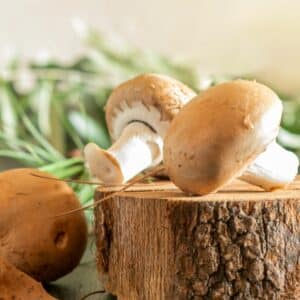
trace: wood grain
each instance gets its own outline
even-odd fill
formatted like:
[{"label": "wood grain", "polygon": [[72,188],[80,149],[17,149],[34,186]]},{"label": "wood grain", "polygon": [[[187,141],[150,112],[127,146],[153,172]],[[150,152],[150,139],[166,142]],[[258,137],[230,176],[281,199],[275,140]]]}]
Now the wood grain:
[{"label": "wood grain", "polygon": [[[234,182],[218,193],[200,197],[187,196],[169,182],[157,182],[149,184],[139,184],[101,204],[95,211],[96,219],[97,263],[100,275],[106,289],[121,299],[135,300],[182,299],[300,299],[299,289],[300,237],[300,180],[298,178],[288,189],[271,192],[264,192],[257,188],[239,181]],[[103,188],[97,191],[95,199],[100,199],[115,189]]]}]

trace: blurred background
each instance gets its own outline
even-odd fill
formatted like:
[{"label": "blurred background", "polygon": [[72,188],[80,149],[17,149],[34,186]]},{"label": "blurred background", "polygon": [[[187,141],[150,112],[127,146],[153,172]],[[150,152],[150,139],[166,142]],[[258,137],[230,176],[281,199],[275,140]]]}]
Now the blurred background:
[{"label": "blurred background", "polygon": [[[59,1],[17,0],[2,1],[0,16],[0,156],[7,159],[1,163],[3,169],[14,162],[26,166],[38,167],[61,178],[89,178],[80,151],[85,143],[94,141],[104,148],[109,147],[110,141],[105,124],[103,107],[112,89],[121,82],[143,72],[153,72],[164,73],[181,80],[199,92],[216,83],[237,77],[255,79],[266,83],[278,93],[284,102],[284,112],[279,139],[281,144],[299,154],[300,144],[300,21],[299,16],[300,2],[296,0],[239,1],[235,0],[138,1],[134,0],[120,1],[113,0]],[[83,203],[91,201],[94,187],[73,185]]]},{"label": "blurred background", "polygon": [[300,62],[299,58],[300,46],[299,32],[300,22],[299,18],[300,2],[296,0],[266,0],[262,1],[258,0],[247,1],[229,0],[225,2],[221,0],[192,0],[180,1],[164,0],[142,1],[130,0],[124,1],[112,0],[58,1],[18,0],[6,1],[2,0],[2,8],[0,12],[0,43],[2,50],[7,46],[15,47],[24,56],[31,57],[42,51],[47,50],[52,55],[65,61],[70,61],[74,56],[83,52],[84,48],[79,42],[70,25],[70,20],[75,17],[80,17],[90,25],[101,30],[108,36],[117,35],[136,46],[156,51],[179,58],[184,58],[198,65],[203,72],[214,73],[251,73],[275,85],[283,91],[289,93],[300,92],[299,77]]},{"label": "blurred background", "polygon": [[[123,81],[144,72],[164,73],[182,81],[200,93],[212,85],[235,78],[255,79],[267,84],[279,94],[285,106],[278,141],[285,147],[300,155],[300,0],[251,0],[187,0],[183,1],[165,0],[140,1],[134,0],[59,0],[44,1],[36,0],[0,0],[0,169],[22,166],[36,167],[60,178],[90,179],[80,151],[87,142],[95,142],[104,148],[109,147],[111,142],[106,127],[103,108],[109,95],[114,87]],[[94,259],[94,248],[92,240],[82,264],[71,274],[49,287],[49,291],[61,299],[77,299],[79,294],[84,295],[99,288]],[[77,194],[82,204],[92,204],[95,185],[82,185],[71,183],[72,187]],[[93,212],[85,210],[90,226],[93,221]]]}]

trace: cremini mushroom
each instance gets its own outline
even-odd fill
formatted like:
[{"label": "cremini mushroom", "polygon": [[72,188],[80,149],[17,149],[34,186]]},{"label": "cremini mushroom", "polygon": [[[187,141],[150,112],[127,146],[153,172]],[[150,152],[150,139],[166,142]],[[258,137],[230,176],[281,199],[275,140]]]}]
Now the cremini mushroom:
[{"label": "cremini mushroom", "polygon": [[36,281],[28,275],[24,273],[6,260],[0,256],[0,299],[5,300],[13,299],[18,300],[26,299],[27,300],[57,300],[48,294],[44,289],[41,283]]},{"label": "cremini mushroom", "polygon": [[282,112],[282,103],[276,94],[269,88],[254,81],[237,80],[230,82],[224,83],[211,88],[195,98],[182,109],[173,120],[166,135],[164,143],[164,164],[168,174],[173,182],[184,191],[200,195],[214,192],[233,179],[238,177],[252,184],[257,185],[266,190],[281,188],[293,181],[297,173],[299,163],[296,155],[284,149],[275,142],[279,129]]},{"label": "cremini mushroom", "polygon": [[[35,169],[21,168],[19,169],[11,169],[0,173],[0,184],[1,188],[0,201],[0,255],[19,269],[39,281],[44,282],[51,282],[65,275],[73,270],[78,264],[84,252],[86,245],[88,236],[86,219],[82,211],[77,213],[59,218],[55,216],[73,209],[80,209],[81,205],[74,192],[64,181],[58,181],[47,173]],[[49,180],[42,179],[36,176],[45,176],[53,180]]]},{"label": "cremini mushroom", "polygon": [[181,108],[185,104],[197,94],[182,83],[176,80],[166,76],[155,74],[143,74],[132,79],[120,85],[114,90],[109,98],[105,108],[106,114],[106,121],[110,135],[114,143],[108,150],[104,150],[92,143],[88,144],[84,150],[84,155],[92,175],[99,179],[102,182],[108,184],[119,184],[127,181],[145,169],[158,165],[162,160],[162,155],[163,139],[171,121]]}]

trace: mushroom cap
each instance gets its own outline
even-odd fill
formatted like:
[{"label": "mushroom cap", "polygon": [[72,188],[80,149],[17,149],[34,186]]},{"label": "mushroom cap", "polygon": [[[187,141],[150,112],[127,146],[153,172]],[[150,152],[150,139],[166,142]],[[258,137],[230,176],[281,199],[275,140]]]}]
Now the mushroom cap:
[{"label": "mushroom cap", "polygon": [[109,132],[113,140],[116,140],[120,135],[124,127],[129,123],[133,121],[140,121],[149,124],[154,130],[163,136],[166,129],[166,124],[160,124],[160,122],[165,123],[169,123],[182,107],[192,98],[197,95],[191,89],[182,83],[174,79],[164,75],[152,74],[143,74],[123,83],[114,89],[108,100],[105,108],[106,116],[106,120]]},{"label": "mushroom cap", "polygon": [[38,178],[31,175],[33,173],[42,176],[52,176],[47,173],[34,169],[28,169],[13,169],[0,173],[0,183],[1,187],[0,204],[0,255],[21,270],[39,281],[46,282],[52,281],[68,273],[74,269],[79,262],[85,249],[87,241],[87,224],[83,211],[76,213],[55,218],[54,216],[82,207],[80,203],[73,191],[65,182]]},{"label": "mushroom cap", "polygon": [[49,295],[44,289],[41,283],[38,282],[17,268],[2,257],[0,255],[0,283],[1,299],[10,299],[43,300],[56,300],[58,299]]},{"label": "mushroom cap", "polygon": [[182,109],[173,120],[167,132],[164,144],[164,162],[168,174],[173,182],[184,191],[201,195],[216,191],[225,184],[241,174],[247,167],[276,138],[279,128],[282,111],[282,103],[276,94],[269,88],[254,81],[236,80],[218,85],[209,89],[202,94],[196,97]]}]

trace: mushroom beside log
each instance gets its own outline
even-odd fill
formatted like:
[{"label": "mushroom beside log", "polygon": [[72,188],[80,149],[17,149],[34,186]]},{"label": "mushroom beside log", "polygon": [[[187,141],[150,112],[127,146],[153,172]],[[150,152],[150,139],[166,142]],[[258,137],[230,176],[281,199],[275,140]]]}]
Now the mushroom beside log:
[{"label": "mushroom beside log", "polygon": [[[0,184],[1,188],[0,201],[0,256],[20,270],[24,272],[40,282],[51,282],[65,275],[70,272],[78,265],[86,247],[87,239],[87,225],[86,220],[82,211],[72,214],[59,217],[54,217],[69,210],[82,208],[80,203],[72,189],[64,181],[58,181],[47,173],[34,169],[21,168],[8,170],[0,173]],[[35,176],[50,177],[55,180],[46,180]]]},{"label": "mushroom beside log", "polygon": [[282,103],[276,94],[266,86],[253,81],[237,80],[230,82],[224,83],[211,88],[195,98],[182,109],[173,120],[169,128],[164,141],[164,164],[171,179],[181,189],[190,193],[202,195],[217,191],[224,185],[238,177],[252,184],[257,185],[266,190],[281,188],[293,181],[297,173],[299,162],[297,156],[278,145],[275,140],[279,129],[282,112]]},{"label": "mushroom beside log", "polygon": [[36,281],[28,275],[20,270],[0,256],[0,299],[3,300],[39,300],[57,300],[48,294],[44,289],[41,283]]},{"label": "mushroom beside log", "polygon": [[110,135],[114,143],[108,150],[102,149],[95,144],[91,143],[86,146],[84,150],[84,155],[91,173],[102,182],[108,184],[119,184],[127,181],[146,169],[158,165],[162,160],[163,139],[172,119],[187,102],[197,94],[179,81],[166,76],[155,74],[143,74],[132,79],[122,84],[115,89],[110,96],[106,105],[106,121]]}]

